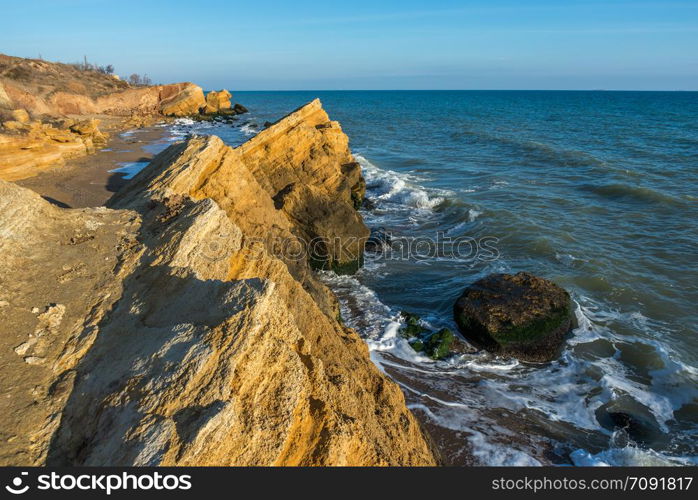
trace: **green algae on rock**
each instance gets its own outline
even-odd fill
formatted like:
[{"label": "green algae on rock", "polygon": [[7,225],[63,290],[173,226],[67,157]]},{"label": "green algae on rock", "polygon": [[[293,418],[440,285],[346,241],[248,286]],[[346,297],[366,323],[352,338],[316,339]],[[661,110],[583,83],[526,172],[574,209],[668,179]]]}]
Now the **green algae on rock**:
[{"label": "green algae on rock", "polygon": [[425,327],[420,323],[421,319],[419,316],[413,313],[402,311],[401,316],[405,321],[406,325],[399,330],[399,335],[403,338],[407,339],[409,344],[416,352],[420,352],[434,360],[438,360],[443,359],[453,354],[458,354],[466,351],[464,343],[448,328],[444,328],[434,332]]},{"label": "green algae on rock", "polygon": [[563,289],[550,281],[525,272],[521,272],[515,275],[503,274],[490,275],[467,287],[454,306],[454,318],[464,336],[485,349],[495,353],[511,355],[526,361],[543,362],[555,359],[558,355],[566,334],[573,328],[575,323],[569,294]]}]

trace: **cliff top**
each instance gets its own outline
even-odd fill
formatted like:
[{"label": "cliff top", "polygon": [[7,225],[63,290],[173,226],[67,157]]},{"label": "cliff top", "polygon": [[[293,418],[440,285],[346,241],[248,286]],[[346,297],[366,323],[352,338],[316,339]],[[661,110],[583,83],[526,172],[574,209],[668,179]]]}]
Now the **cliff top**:
[{"label": "cliff top", "polygon": [[38,97],[45,97],[53,93],[60,91],[85,95],[92,98],[130,88],[128,83],[111,75],[89,70],[81,70],[74,66],[69,64],[50,62],[38,59],[28,59],[0,54],[0,79],[6,80]]}]

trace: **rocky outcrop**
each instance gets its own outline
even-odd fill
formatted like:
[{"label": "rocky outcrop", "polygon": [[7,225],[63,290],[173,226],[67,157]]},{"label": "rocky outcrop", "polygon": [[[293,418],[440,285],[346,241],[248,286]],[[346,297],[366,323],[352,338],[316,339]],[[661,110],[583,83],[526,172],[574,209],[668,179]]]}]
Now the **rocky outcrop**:
[{"label": "rocky outcrop", "polygon": [[30,121],[25,110],[15,110],[12,116],[16,119],[3,122],[2,127],[6,133],[0,135],[0,180],[18,180],[30,177],[48,168],[62,165],[66,159],[81,156],[95,151],[95,149],[106,145],[108,135],[99,130],[99,120],[92,119],[79,121],[68,119],[55,124]]},{"label": "rocky outcrop", "polygon": [[212,91],[206,94],[206,104],[203,110],[203,114],[212,114],[219,113],[231,110],[231,104],[230,100],[232,96],[229,91],[224,89],[219,91]]},{"label": "rocky outcrop", "polygon": [[202,89],[192,83],[182,83],[131,88],[128,84],[111,76],[93,71],[80,71],[69,65],[38,60],[17,58],[0,54],[0,109],[23,109],[36,118],[45,115],[55,116],[101,114],[128,116],[135,114],[158,114],[174,116],[197,114],[206,103]]},{"label": "rocky outcrop", "polygon": [[[132,88],[126,83],[107,75],[92,71],[81,71],[69,65],[0,55],[0,175],[0,179],[15,180],[31,177],[49,167],[61,166],[65,160],[92,152],[106,143],[107,136],[97,128],[95,116],[116,121],[111,126],[132,127],[153,123],[153,117],[198,115],[206,103],[202,89],[191,83],[183,83]],[[73,121],[73,125],[62,125],[68,118]],[[75,124],[81,121],[88,125]]]},{"label": "rocky outcrop", "polygon": [[[370,234],[354,206],[352,195],[354,187],[363,182],[359,165],[354,161],[348,146],[348,139],[338,123],[330,120],[317,99],[285,117],[237,148],[231,148],[215,137],[193,139],[185,146],[174,148],[153,161],[153,167],[140,173],[132,182],[142,188],[117,195],[114,200],[117,207],[135,203],[134,193],[160,191],[170,194],[185,195],[198,199],[210,196],[239,224],[253,234],[266,250],[276,253],[297,273],[298,267],[305,269],[308,258],[314,267],[347,272],[356,270],[362,264],[364,243]],[[163,175],[161,166],[166,163],[176,165]]]},{"label": "rocky outcrop", "polygon": [[198,114],[201,108],[205,107],[205,102],[203,91],[200,87],[190,83],[180,84],[177,89],[160,89],[159,112],[166,116],[185,116]]},{"label": "rocky outcrop", "polygon": [[136,243],[138,224],[137,213],[101,209],[67,210],[53,206],[31,191],[0,180],[0,253],[3,257],[0,266],[0,362],[3,371],[0,380],[0,461],[1,465],[32,465],[45,463],[51,439],[58,426],[75,377],[74,367],[89,348],[99,331],[97,326],[121,292],[125,257],[131,259],[130,268],[135,254],[126,257],[125,250]]},{"label": "rocky outcrop", "polygon": [[[351,189],[361,172],[345,165],[352,162],[345,137],[316,101],[289,116],[241,147],[229,148],[216,138],[194,138],[165,150],[110,202],[111,208],[71,210],[54,207],[27,190],[0,181],[0,250],[5,258],[0,266],[2,364],[8,370],[0,382],[1,463],[5,464],[106,465],[430,465],[437,460],[397,386],[371,363],[364,341],[337,320],[333,295],[314,278],[305,258],[279,253],[272,237],[276,235],[296,241],[309,234],[360,236],[368,233],[351,203]],[[279,200],[278,192],[291,183],[297,184]]]},{"label": "rocky outcrop", "polygon": [[454,306],[454,317],[462,334],[477,345],[496,353],[513,356],[527,361],[542,362],[554,359],[559,353],[565,336],[574,326],[575,322],[569,294],[563,289],[550,281],[525,272],[521,272],[515,275],[497,274],[488,276],[467,287]]}]

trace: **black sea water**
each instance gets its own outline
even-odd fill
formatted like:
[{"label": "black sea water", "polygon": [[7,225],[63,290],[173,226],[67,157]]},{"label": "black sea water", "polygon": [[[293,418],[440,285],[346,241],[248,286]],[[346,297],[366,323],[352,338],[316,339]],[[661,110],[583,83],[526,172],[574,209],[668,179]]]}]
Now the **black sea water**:
[{"label": "black sea water", "polygon": [[[449,462],[456,464],[513,465],[557,464],[590,465],[698,464],[698,192],[698,92],[351,91],[343,92],[239,92],[233,97],[251,110],[234,125],[179,121],[172,129],[172,139],[191,133],[216,135],[235,146],[259,131],[266,121],[273,121],[318,96],[332,119],[339,120],[364,171],[373,208],[362,210],[368,227],[383,227],[395,237],[433,239],[439,232],[450,237],[493,238],[497,252],[491,259],[443,257],[394,259],[368,255],[365,267],[355,276],[322,275],[342,303],[343,319],[366,339],[374,362],[400,385],[412,410],[429,430]],[[453,327],[451,305],[466,285],[490,273],[525,270],[549,278],[572,292],[579,324],[558,361],[540,366],[478,352],[436,362],[417,355],[398,334],[401,309],[417,313],[432,327]]]}]

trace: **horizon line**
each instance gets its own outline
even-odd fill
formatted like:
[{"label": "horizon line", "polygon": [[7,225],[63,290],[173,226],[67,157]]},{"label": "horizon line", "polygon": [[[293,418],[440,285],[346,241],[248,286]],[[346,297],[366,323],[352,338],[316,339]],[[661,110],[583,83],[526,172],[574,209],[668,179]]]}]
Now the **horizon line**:
[{"label": "horizon line", "polygon": [[[698,89],[519,89],[515,88],[507,89],[499,89],[477,88],[460,89],[456,88],[452,89],[359,89],[361,88],[353,89],[235,89],[231,87],[235,92],[472,92],[476,91],[499,92],[599,92],[698,92]],[[204,89],[209,92],[212,89]]]}]

